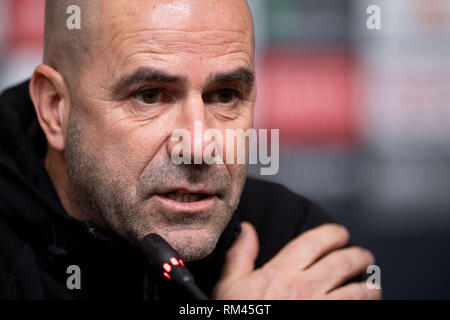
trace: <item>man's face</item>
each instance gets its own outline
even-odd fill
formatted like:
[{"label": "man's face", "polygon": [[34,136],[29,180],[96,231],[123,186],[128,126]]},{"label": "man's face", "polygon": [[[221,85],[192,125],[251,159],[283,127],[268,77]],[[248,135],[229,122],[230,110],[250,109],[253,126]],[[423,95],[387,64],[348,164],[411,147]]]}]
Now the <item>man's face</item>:
[{"label": "man's face", "polygon": [[190,164],[175,165],[171,159],[171,151],[176,143],[170,139],[174,129],[189,130],[194,141],[194,121],[201,121],[203,131],[212,128],[220,130],[225,137],[225,129],[247,129],[252,127],[255,92],[252,76],[254,70],[253,57],[253,39],[251,21],[245,1],[181,1],[133,1],[132,5],[126,1],[103,1],[96,16],[98,28],[91,50],[91,59],[82,67],[78,84],[70,86],[72,103],[68,125],[65,155],[72,201],[83,211],[132,242],[152,232],[160,234],[187,260],[199,259],[207,255],[213,250],[220,235],[228,223],[238,203],[246,175],[246,165],[230,164]]}]

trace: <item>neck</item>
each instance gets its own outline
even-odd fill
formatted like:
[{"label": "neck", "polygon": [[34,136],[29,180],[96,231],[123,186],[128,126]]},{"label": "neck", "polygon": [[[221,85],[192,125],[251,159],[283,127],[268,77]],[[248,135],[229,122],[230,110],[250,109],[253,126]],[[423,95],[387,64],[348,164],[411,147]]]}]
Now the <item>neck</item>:
[{"label": "neck", "polygon": [[72,194],[68,179],[66,167],[64,157],[64,153],[57,151],[53,149],[49,148],[46,155],[44,159],[44,165],[48,173],[54,187],[64,208],[68,214],[70,216],[79,220],[88,220],[89,218],[87,215],[82,213],[82,212],[70,196]]}]

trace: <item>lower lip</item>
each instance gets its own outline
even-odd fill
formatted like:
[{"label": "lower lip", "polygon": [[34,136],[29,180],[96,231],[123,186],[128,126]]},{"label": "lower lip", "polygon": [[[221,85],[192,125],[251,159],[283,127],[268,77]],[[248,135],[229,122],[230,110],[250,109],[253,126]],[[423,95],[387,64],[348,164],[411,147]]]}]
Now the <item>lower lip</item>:
[{"label": "lower lip", "polygon": [[165,205],[169,207],[173,210],[182,211],[186,213],[194,213],[200,211],[209,209],[213,207],[216,196],[212,195],[200,200],[192,202],[181,202],[173,200],[163,195],[158,194],[153,196]]}]

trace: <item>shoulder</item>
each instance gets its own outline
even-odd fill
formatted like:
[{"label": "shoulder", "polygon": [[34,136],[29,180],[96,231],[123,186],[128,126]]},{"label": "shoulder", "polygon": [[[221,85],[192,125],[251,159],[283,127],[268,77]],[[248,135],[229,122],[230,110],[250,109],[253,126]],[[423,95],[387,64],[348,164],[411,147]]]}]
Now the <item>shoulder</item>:
[{"label": "shoulder", "polygon": [[302,196],[295,193],[280,184],[261,180],[249,177],[246,182],[238,208],[238,213],[241,220],[250,222],[254,225],[258,233],[260,244],[260,254],[257,261],[257,265],[261,265],[272,257],[284,246],[291,240],[303,232],[325,223],[336,222],[333,218],[326,213],[316,204]]},{"label": "shoulder", "polygon": [[11,112],[11,110],[21,112],[30,109],[34,109],[28,90],[29,84],[29,79],[19,84],[4,90],[0,93],[0,112]]},{"label": "shoulder", "polygon": [[[306,198],[293,192],[284,186],[280,184],[249,177],[246,182],[244,188],[238,208],[241,218],[260,224],[266,223],[268,219],[273,219],[276,225],[284,224],[289,221],[293,222],[296,221],[300,224],[307,223],[307,226],[314,226],[333,221],[333,219],[321,209],[318,205]],[[296,226],[301,227],[301,225]]]}]

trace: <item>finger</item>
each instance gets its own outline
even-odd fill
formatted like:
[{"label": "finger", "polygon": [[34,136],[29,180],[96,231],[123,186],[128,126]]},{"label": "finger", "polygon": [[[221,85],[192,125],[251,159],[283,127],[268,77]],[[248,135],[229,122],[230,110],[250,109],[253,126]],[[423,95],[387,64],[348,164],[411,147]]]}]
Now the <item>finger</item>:
[{"label": "finger", "polygon": [[366,282],[360,282],[358,283],[352,283],[334,290],[327,294],[324,298],[331,300],[377,300],[381,299],[382,295],[382,289],[369,289]]},{"label": "finger", "polygon": [[285,268],[287,265],[295,267],[297,269],[304,270],[322,256],[332,250],[340,248],[348,242],[349,238],[349,233],[344,227],[336,224],[325,224],[305,232],[290,242],[268,263],[273,265],[271,266]]},{"label": "finger", "polygon": [[347,281],[366,271],[368,266],[374,264],[375,260],[371,252],[360,247],[351,247],[334,251],[323,257],[308,269],[308,274],[312,279],[316,279],[315,283],[320,291],[326,293],[336,288]]},{"label": "finger", "polygon": [[228,280],[237,277],[248,275],[253,271],[256,258],[259,250],[258,237],[255,228],[248,222],[241,223],[242,231],[226,254],[225,262],[220,279],[219,281]]}]

